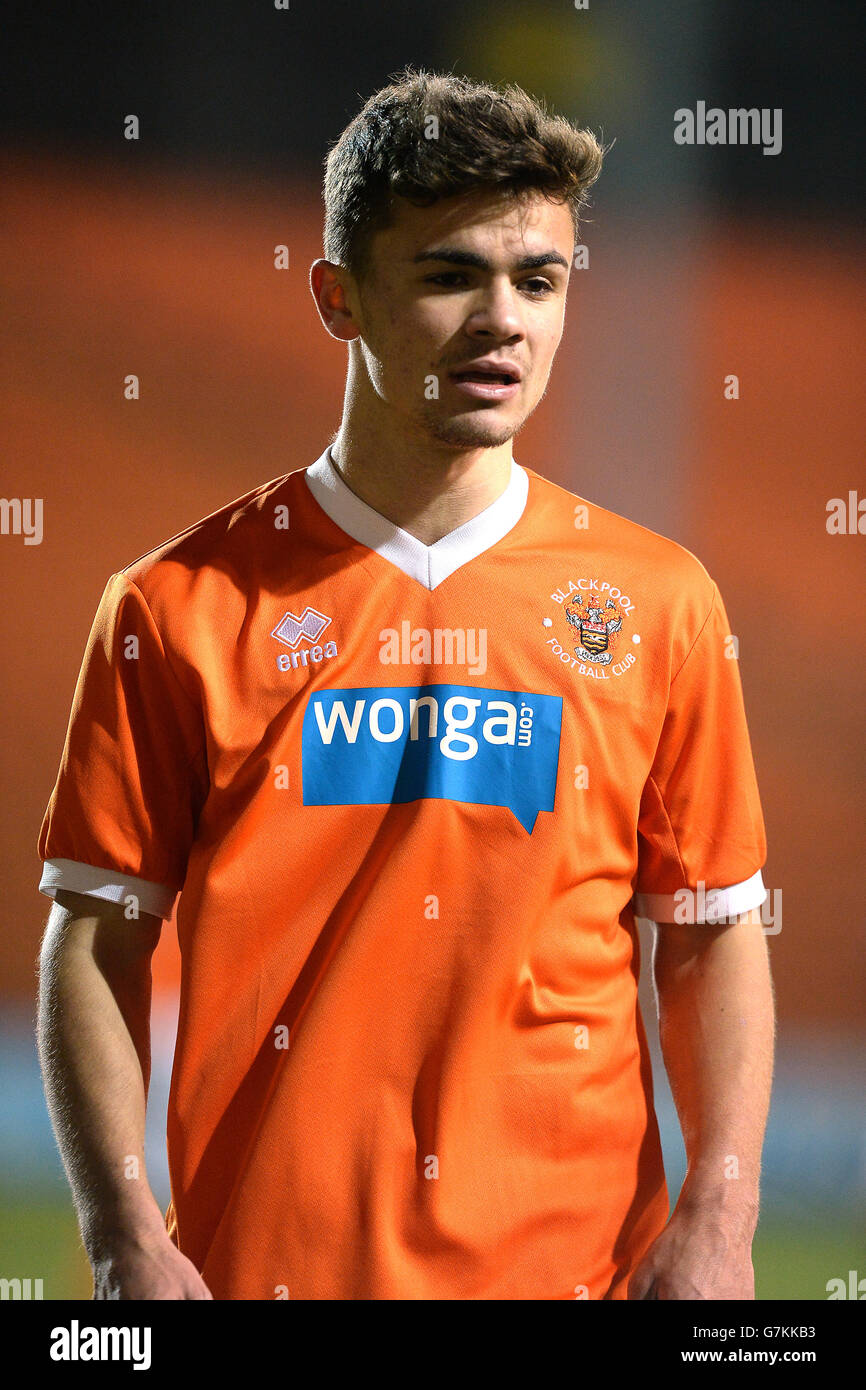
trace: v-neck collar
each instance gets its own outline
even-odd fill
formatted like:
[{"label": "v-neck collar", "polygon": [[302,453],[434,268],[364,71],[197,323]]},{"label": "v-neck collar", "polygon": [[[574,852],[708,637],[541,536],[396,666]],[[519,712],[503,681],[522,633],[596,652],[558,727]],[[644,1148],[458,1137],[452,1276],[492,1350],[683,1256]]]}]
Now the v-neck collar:
[{"label": "v-neck collar", "polygon": [[510,478],[504,492],[484,510],[430,546],[396,525],[369,506],[348,487],[330,459],[330,445],[317,460],[305,470],[306,482],[315,500],[326,514],[345,532],[390,562],[431,591],[456,570],[494,545],[514,527],[524,511],[528,494],[528,474],[512,457]]}]

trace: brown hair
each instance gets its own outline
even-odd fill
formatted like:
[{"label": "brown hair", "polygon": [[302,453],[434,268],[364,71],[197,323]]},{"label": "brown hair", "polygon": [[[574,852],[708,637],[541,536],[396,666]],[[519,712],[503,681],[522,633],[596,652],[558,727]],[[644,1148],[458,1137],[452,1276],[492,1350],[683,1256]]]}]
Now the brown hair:
[{"label": "brown hair", "polygon": [[324,196],[325,206],[324,249],[326,259],[348,268],[359,281],[369,270],[370,239],[376,231],[390,225],[395,196],[425,207],[444,197],[487,189],[520,196],[537,189],[552,201],[569,203],[576,238],[587,192],[600,173],[604,152],[593,134],[555,115],[513,83],[501,89],[449,74],[429,73],[407,67],[365,103],[331,148],[325,162]]}]

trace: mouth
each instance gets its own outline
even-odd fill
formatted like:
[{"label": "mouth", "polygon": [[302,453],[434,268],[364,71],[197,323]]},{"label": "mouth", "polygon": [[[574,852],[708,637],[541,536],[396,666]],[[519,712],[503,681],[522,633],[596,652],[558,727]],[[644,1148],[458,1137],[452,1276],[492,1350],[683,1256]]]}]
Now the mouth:
[{"label": "mouth", "polygon": [[498,401],[509,399],[517,393],[521,382],[517,374],[509,370],[495,371],[480,368],[469,368],[449,373],[450,379],[458,390],[474,398]]}]

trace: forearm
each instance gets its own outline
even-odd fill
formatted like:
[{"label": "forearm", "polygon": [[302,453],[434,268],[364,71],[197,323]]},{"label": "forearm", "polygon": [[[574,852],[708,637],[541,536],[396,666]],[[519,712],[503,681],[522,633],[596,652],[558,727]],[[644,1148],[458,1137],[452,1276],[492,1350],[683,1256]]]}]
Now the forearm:
[{"label": "forearm", "polygon": [[112,960],[110,948],[100,950],[97,921],[75,924],[76,931],[47,933],[40,960],[38,1043],[48,1107],[73,1194],[85,1246],[92,1262],[120,1239],[131,1238],[162,1223],[162,1215],[148,1185],[144,1157],[146,1097],[150,1068],[149,1020],[151,995],[150,958],[148,951],[120,966]]},{"label": "forearm", "polygon": [[662,1053],[682,1128],[687,1158],[687,1173],[677,1208],[705,1209],[722,1214],[731,1228],[752,1235],[757,1218],[761,1156],[771,1088],[774,1044],[774,1007],[767,948],[757,912],[735,924],[723,927],[659,925],[654,960]]}]

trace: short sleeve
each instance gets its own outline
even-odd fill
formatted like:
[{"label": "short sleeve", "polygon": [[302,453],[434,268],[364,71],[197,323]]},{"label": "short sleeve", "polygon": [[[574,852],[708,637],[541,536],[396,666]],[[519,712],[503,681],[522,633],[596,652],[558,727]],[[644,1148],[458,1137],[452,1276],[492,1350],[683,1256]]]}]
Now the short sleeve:
[{"label": "short sleeve", "polygon": [[711,609],[671,684],[668,706],[653,765],[641,799],[638,824],[638,860],[634,904],[635,914],[659,922],[718,922],[761,905],[767,896],[761,872],[766,859],[766,836],[747,724],[740,676],[727,614],[718,588],[713,581]]},{"label": "short sleeve", "polygon": [[201,711],[173,668],[154,619],[139,587],[121,572],[109,578],[92,626],[76,686],[59,771],[39,833],[38,852],[45,864],[40,889],[50,896],[63,887],[122,902],[127,892],[136,894],[142,910],[167,918],[183,881],[199,815],[207,790],[207,759]]}]

